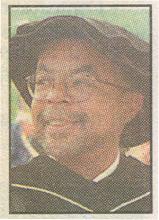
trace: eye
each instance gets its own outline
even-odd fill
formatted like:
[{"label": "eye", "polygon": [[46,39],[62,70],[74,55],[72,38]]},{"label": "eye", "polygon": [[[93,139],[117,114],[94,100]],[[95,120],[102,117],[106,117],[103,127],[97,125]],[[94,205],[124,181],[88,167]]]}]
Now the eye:
[{"label": "eye", "polygon": [[50,83],[49,79],[43,78],[39,79],[36,80],[36,85],[39,86],[48,85]]},{"label": "eye", "polygon": [[84,81],[80,79],[76,79],[78,80],[73,81],[73,85],[76,86],[80,86],[78,85],[84,84]]},{"label": "eye", "polygon": [[88,78],[90,78],[91,75],[88,73],[84,75]]}]

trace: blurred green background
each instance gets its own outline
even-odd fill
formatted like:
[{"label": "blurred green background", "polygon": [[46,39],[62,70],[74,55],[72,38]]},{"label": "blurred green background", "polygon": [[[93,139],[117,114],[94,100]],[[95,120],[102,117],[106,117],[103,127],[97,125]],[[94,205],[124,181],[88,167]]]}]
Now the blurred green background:
[{"label": "blurred green background", "polygon": [[[12,7],[10,12],[11,28],[11,36],[15,35],[17,27],[22,24],[37,20],[41,20],[45,18],[50,16],[63,15],[72,15],[91,18],[100,20],[104,20],[109,22],[113,24],[116,24],[123,27],[129,31],[137,35],[146,41],[149,41],[150,33],[150,28],[149,7],[16,7]],[[11,124],[15,121],[19,108],[20,95],[17,90],[13,83],[11,83]],[[26,111],[30,111],[25,105]]]}]

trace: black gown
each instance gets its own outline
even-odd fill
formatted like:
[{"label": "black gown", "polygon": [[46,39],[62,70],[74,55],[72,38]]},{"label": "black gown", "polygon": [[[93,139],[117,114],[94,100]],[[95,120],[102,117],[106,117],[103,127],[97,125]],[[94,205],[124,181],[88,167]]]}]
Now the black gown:
[{"label": "black gown", "polygon": [[83,177],[71,171],[66,167],[58,163],[51,158],[46,156],[39,156],[31,160],[29,164],[20,166],[16,168],[12,169],[10,177],[10,213],[13,214],[23,213],[44,214],[56,214],[75,213],[79,214],[86,213],[98,214],[113,213],[150,213],[152,212],[150,167],[143,164],[137,160],[130,157],[121,156],[119,165],[115,171],[109,176],[96,183],[92,181],[84,179]]}]

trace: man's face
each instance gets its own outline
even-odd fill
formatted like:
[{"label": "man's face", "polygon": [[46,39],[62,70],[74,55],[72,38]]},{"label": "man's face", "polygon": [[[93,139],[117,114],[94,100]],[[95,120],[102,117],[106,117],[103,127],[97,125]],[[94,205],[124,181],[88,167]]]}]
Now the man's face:
[{"label": "man's face", "polygon": [[123,84],[122,79],[109,59],[103,56],[99,53],[87,42],[72,40],[63,40],[57,44],[47,47],[39,57],[36,73],[37,75],[37,84],[35,87],[35,93],[39,94],[43,98],[39,99],[33,98],[32,109],[32,114],[37,138],[41,143],[48,154],[54,156],[57,160],[65,157],[69,158],[86,153],[90,151],[98,150],[98,148],[107,147],[111,151],[111,145],[117,138],[118,140],[125,123],[123,117],[123,95],[120,89],[117,88],[110,84],[107,84],[107,81],[120,86]]}]

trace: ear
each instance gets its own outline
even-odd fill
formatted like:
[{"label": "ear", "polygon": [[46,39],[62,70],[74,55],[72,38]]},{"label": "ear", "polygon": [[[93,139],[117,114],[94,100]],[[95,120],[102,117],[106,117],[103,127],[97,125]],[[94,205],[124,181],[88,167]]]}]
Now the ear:
[{"label": "ear", "polygon": [[139,112],[142,108],[144,101],[144,97],[141,93],[137,92],[128,92],[124,94],[123,97],[122,101],[123,105],[123,116],[127,122],[131,121]]}]

